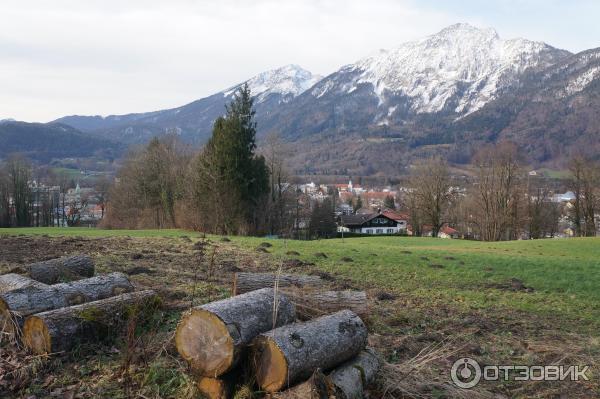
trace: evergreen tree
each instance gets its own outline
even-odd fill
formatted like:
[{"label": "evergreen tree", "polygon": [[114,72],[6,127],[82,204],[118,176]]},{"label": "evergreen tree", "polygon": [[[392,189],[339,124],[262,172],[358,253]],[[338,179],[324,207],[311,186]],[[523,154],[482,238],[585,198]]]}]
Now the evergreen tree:
[{"label": "evergreen tree", "polygon": [[359,196],[356,201],[353,209],[355,213],[360,209],[364,206],[363,205],[362,198]]},{"label": "evergreen tree", "polygon": [[390,195],[389,195],[385,197],[383,205],[384,205],[384,208],[395,210],[396,209],[394,197]]},{"label": "evergreen tree", "polygon": [[322,203],[316,202],[314,205],[311,215],[309,228],[311,237],[326,238],[332,238],[336,236],[337,226],[335,220],[334,210],[332,201],[327,197]]},{"label": "evergreen tree", "polygon": [[269,191],[269,173],[264,157],[255,155],[256,143],[256,124],[254,120],[253,100],[248,85],[246,84],[236,92],[232,101],[226,108],[226,115],[217,119],[214,124],[212,136],[198,159],[195,196],[201,223],[201,228],[223,234],[240,233],[256,233],[260,228],[259,209]]}]

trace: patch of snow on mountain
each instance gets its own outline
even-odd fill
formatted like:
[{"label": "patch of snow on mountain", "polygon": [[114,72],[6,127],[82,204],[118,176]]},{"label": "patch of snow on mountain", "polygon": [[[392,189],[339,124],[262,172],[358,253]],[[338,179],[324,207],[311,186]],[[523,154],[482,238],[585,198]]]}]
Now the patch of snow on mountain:
[{"label": "patch of snow on mountain", "polygon": [[411,97],[413,111],[420,113],[431,113],[440,111],[445,108],[449,100],[458,95],[455,112],[466,114],[476,111],[493,99],[500,90],[515,82],[519,74],[531,67],[541,67],[550,65],[543,53],[554,49],[543,43],[520,39],[502,40],[494,29],[480,29],[467,24],[455,24],[436,34],[417,41],[406,43],[395,49],[380,52],[357,62],[352,67],[357,74],[353,84],[371,83],[380,104],[385,103],[386,91]]},{"label": "patch of snow on mountain", "polygon": [[[251,91],[252,95],[256,97],[258,103],[264,101],[269,94],[279,94],[285,97],[289,96],[294,97],[302,93],[310,88],[323,77],[315,75],[297,65],[290,64],[280,68],[264,72],[248,80],[247,82]],[[239,85],[224,92],[225,97],[231,96],[235,90],[239,87]]]},{"label": "patch of snow on mountain", "polygon": [[328,80],[323,84],[317,85],[311,92],[311,96],[312,94],[315,98],[319,98],[321,97],[325,94],[332,88],[334,87],[334,83],[332,80]]},{"label": "patch of snow on mountain", "polygon": [[570,81],[565,89],[566,95],[572,95],[582,91],[594,80],[600,76],[600,65],[595,67],[591,68]]}]

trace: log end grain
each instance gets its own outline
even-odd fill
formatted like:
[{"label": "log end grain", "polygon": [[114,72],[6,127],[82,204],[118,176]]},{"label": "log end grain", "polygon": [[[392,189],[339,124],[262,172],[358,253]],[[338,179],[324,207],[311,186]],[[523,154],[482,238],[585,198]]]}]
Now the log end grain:
[{"label": "log end grain", "polygon": [[205,376],[218,376],[226,372],[233,366],[235,355],[234,341],[225,323],[216,315],[201,308],[194,308],[182,317],[175,334],[175,344],[179,353],[196,371]]},{"label": "log end grain", "polygon": [[32,316],[26,319],[23,329],[23,339],[25,346],[35,354],[46,354],[51,352],[51,338],[47,327],[43,320],[35,316]]},{"label": "log end grain", "polygon": [[256,341],[254,356],[254,363],[256,370],[256,378],[258,385],[268,392],[276,392],[284,388],[287,382],[288,370],[288,365],[284,354],[274,341],[266,336],[260,336]]},{"label": "log end grain", "polygon": [[205,377],[201,377],[197,384],[198,389],[202,394],[202,395],[208,399],[228,399],[230,393],[226,384],[223,380],[217,378]]},{"label": "log end grain", "polygon": [[335,388],[328,377],[323,374],[320,370],[316,370],[311,377],[311,378],[306,381],[284,391],[273,393],[268,396],[269,399],[327,399],[338,398],[335,395]]}]

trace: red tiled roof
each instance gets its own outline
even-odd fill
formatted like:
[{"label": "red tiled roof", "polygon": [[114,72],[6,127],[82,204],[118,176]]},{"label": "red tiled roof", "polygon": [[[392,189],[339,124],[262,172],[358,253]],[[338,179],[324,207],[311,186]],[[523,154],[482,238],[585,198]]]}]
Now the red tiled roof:
[{"label": "red tiled roof", "polygon": [[399,213],[392,211],[387,210],[381,213],[389,218],[397,221],[402,220],[407,221],[410,219],[409,218],[408,214],[403,213]]}]

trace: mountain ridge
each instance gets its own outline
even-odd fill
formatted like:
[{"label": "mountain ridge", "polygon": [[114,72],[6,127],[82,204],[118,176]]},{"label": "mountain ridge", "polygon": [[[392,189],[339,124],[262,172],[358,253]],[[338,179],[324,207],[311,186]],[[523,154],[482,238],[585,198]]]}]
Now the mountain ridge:
[{"label": "mountain ridge", "polygon": [[[585,105],[588,100],[594,105],[600,73],[595,50],[574,54],[545,44],[521,38],[502,39],[493,28],[479,28],[466,24],[454,24],[437,33],[360,59],[324,77],[316,76],[296,65],[289,65],[259,74],[247,81],[255,96],[259,137],[275,131],[297,149],[290,160],[295,170],[301,171],[363,174],[389,172],[406,166],[411,159],[436,154],[467,163],[476,145],[509,138],[522,144],[535,161],[543,162],[562,157],[569,148],[559,136],[571,137],[573,143],[590,143],[597,138],[594,124],[600,121]],[[127,143],[142,143],[157,135],[176,133],[186,141],[200,145],[210,137],[213,121],[224,112],[224,106],[242,83],[180,107],[146,113],[100,117],[70,116],[56,120],[87,132]],[[585,116],[585,121],[573,120],[571,114]],[[554,133],[543,135],[540,128]],[[566,115],[561,121],[556,119],[557,115]],[[578,126],[572,133],[569,124]]]}]

